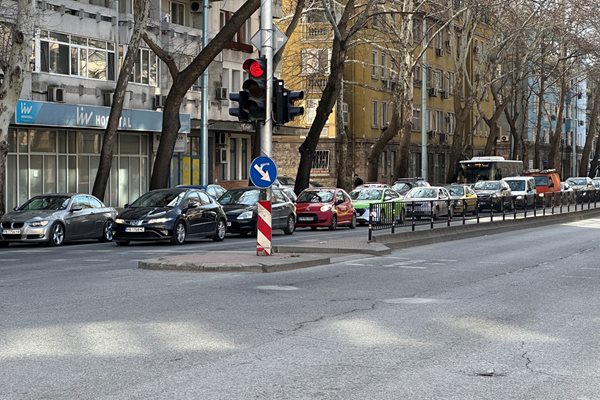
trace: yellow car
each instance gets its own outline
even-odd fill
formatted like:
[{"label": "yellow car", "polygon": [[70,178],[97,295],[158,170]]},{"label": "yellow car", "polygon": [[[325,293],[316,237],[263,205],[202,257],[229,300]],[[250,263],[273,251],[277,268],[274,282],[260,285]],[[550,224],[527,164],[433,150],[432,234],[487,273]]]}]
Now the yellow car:
[{"label": "yellow car", "polygon": [[467,214],[470,212],[475,213],[477,209],[477,195],[471,187],[467,185],[459,184],[454,184],[447,187],[453,202],[453,209],[455,215]]}]

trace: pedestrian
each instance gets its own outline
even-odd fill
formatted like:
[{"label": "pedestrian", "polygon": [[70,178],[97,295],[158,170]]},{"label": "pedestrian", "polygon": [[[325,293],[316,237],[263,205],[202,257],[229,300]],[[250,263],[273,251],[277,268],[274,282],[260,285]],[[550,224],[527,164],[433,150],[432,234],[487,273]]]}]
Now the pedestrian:
[{"label": "pedestrian", "polygon": [[354,174],[354,181],[353,183],[355,188],[363,184],[364,183],[362,179],[360,178],[358,174]]}]

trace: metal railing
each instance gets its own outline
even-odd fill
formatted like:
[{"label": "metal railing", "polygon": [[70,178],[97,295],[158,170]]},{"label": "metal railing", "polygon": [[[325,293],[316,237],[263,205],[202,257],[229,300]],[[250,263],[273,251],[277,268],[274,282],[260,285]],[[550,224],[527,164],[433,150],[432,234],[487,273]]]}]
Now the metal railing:
[{"label": "metal railing", "polygon": [[370,204],[368,211],[368,239],[372,240],[374,231],[390,230],[393,235],[398,229],[403,232],[416,230],[420,227],[427,227],[432,230],[437,226],[466,225],[470,220],[477,223],[513,219],[528,218],[567,213],[600,208],[600,190],[555,192],[523,196],[485,197],[477,197],[476,199],[416,200],[403,199],[402,201]]}]

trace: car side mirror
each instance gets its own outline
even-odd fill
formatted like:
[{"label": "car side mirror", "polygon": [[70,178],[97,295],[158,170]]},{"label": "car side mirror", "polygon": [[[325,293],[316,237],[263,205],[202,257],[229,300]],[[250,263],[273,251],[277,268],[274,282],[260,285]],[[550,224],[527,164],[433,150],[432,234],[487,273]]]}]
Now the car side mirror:
[{"label": "car side mirror", "polygon": [[196,202],[190,202],[187,206],[186,208],[189,209],[194,209],[199,207],[199,204]]},{"label": "car side mirror", "polygon": [[130,206],[127,202],[124,206],[124,208],[128,208]]},{"label": "car side mirror", "polygon": [[18,208],[16,205],[13,209],[13,211],[17,211],[18,209]]},{"label": "car side mirror", "polygon": [[83,208],[80,206],[75,206],[71,208],[71,212],[77,212],[82,210]]}]

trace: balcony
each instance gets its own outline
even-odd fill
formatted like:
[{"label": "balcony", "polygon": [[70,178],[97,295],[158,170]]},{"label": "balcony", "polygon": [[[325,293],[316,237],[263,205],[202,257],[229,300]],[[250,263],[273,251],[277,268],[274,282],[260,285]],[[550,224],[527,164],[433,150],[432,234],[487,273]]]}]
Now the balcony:
[{"label": "balcony", "polygon": [[333,29],[329,23],[306,23],[302,25],[302,39],[310,41],[320,41],[333,40]]}]

